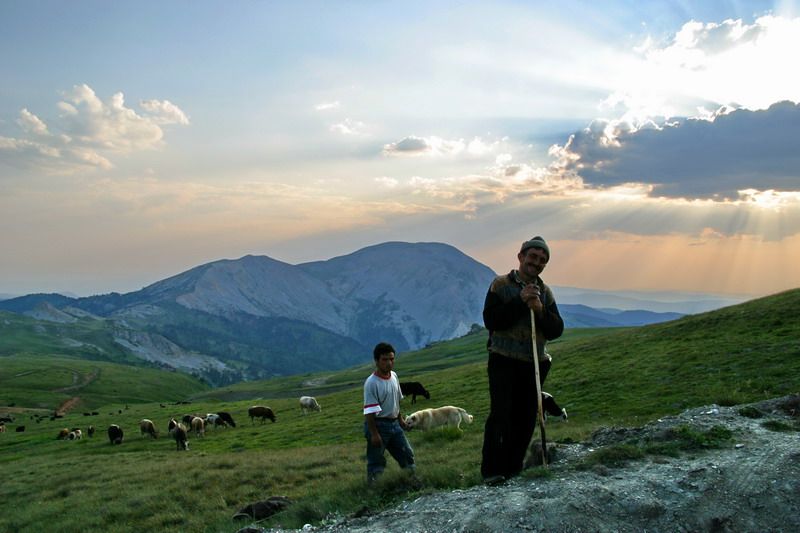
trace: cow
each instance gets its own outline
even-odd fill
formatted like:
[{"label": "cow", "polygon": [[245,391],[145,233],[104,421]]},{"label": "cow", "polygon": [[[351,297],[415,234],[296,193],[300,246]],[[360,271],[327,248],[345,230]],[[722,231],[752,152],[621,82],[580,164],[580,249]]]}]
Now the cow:
[{"label": "cow", "polygon": [[228,425],[233,426],[231,427],[236,427],[236,423],[234,421],[233,417],[227,412],[218,412],[217,415]]},{"label": "cow", "polygon": [[151,436],[154,440],[158,438],[158,433],[156,428],[154,424],[151,420],[147,419],[142,419],[139,424],[140,426],[140,433],[142,436],[147,435]]},{"label": "cow", "polygon": [[24,432],[26,428],[24,425],[19,425],[21,426],[17,426],[15,430],[17,432]]},{"label": "cow", "polygon": [[192,429],[198,437],[203,437],[205,429],[204,428],[204,422],[203,418],[199,417],[194,417],[191,422],[191,427]]},{"label": "cow", "polygon": [[404,397],[408,396],[410,395],[412,399],[410,403],[415,404],[416,402],[416,397],[419,395],[424,397],[429,400],[430,398],[430,394],[424,387],[420,382],[401,382],[400,385],[401,391]]},{"label": "cow", "polygon": [[171,435],[176,426],[177,428],[178,422],[173,418],[172,417],[168,423],[168,431]]},{"label": "cow", "polygon": [[209,429],[217,425],[226,425],[224,421],[215,413],[208,413],[204,419],[205,425]]},{"label": "cow", "polygon": [[78,440],[82,439],[82,431],[79,429],[73,429],[75,430],[69,432],[68,436],[68,440]]},{"label": "cow", "polygon": [[306,414],[308,410],[313,410],[319,412],[321,411],[321,407],[315,398],[310,396],[302,396],[299,401],[302,413]]},{"label": "cow", "polygon": [[4,424],[0,424],[0,433],[6,432],[6,428]]},{"label": "cow", "polygon": [[265,421],[268,417],[273,423],[277,420],[272,409],[268,407],[260,406],[253,406],[248,409],[248,414],[251,418],[251,424],[254,424],[254,418],[260,418],[262,425]]},{"label": "cow", "polygon": [[59,431],[57,438],[57,440],[65,440],[67,439],[70,432],[68,428],[64,428]]},{"label": "cow", "polygon": [[195,415],[187,414],[182,417],[182,423],[187,427],[191,427],[191,423]]},{"label": "cow", "polygon": [[90,438],[94,436],[95,431],[95,427],[93,425],[89,425],[87,429],[87,433]]},{"label": "cow", "polygon": [[108,429],[108,436],[111,444],[121,444],[123,440],[123,431],[121,427],[115,424],[111,424]]},{"label": "cow", "polygon": [[180,423],[177,423],[171,431],[172,435],[176,442],[176,451],[188,451],[188,441],[186,428]]}]

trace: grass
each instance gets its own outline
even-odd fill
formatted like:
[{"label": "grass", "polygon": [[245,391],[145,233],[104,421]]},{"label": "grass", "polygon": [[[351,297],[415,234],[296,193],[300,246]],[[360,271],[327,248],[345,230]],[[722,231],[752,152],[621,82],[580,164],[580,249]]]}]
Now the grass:
[{"label": "grass", "polygon": [[698,431],[684,425],[669,430],[655,438],[651,438],[644,442],[638,442],[632,441],[606,446],[590,452],[578,465],[578,469],[586,469],[600,465],[606,467],[620,467],[631,461],[639,460],[652,455],[678,457],[681,453],[722,447],[731,441],[733,435],[730,430],[722,426],[715,426],[706,431]]},{"label": "grass", "polygon": [[73,357],[19,354],[0,358],[0,406],[12,404],[49,413],[69,398],[80,397],[79,403],[76,408],[80,410],[94,410],[112,403],[132,403],[160,401],[168,402],[180,400],[208,388],[205,384],[186,374],[163,371],[151,368],[98,361],[85,360]]},{"label": "grass", "polygon": [[[0,491],[5,510],[0,516],[0,531],[235,531],[247,523],[231,518],[244,505],[273,496],[286,496],[294,502],[287,510],[259,523],[263,526],[297,527],[352,513],[373,511],[430,492],[470,487],[480,482],[479,468],[482,433],[489,406],[485,362],[486,333],[482,332],[399,356],[395,367],[402,380],[421,380],[432,394],[431,400],[418,399],[416,407],[403,400],[403,412],[449,404],[462,406],[476,418],[464,431],[411,432],[407,435],[416,453],[421,487],[407,479],[392,460],[376,491],[366,488],[361,385],[373,366],[239,384],[214,390],[191,389],[179,391],[158,377],[141,375],[113,391],[112,369],[98,366],[102,362],[65,359],[60,365],[84,375],[100,367],[96,398],[107,398],[96,416],[87,417],[75,410],[62,419],[33,421],[39,396],[74,379],[70,373],[42,370],[42,379],[30,379],[7,395],[4,388],[14,383],[23,367],[0,368],[0,402],[14,402],[17,419],[0,438],[0,462],[5,476]],[[664,324],[621,330],[572,330],[548,348],[555,360],[545,387],[570,412],[570,423],[551,422],[546,433],[552,442],[582,441],[600,426],[639,425],[696,406],[727,402],[746,403],[800,391],[800,323],[792,318],[800,304],[800,291],[789,292]],[[190,434],[190,452],[176,452],[174,443],[166,438],[150,439],[138,435],[138,419],[151,418],[164,434],[169,417],[228,410],[238,422],[235,428],[209,430],[203,439]],[[724,434],[677,431],[670,436],[671,450],[662,443],[638,443],[606,452],[605,462],[630,460],[638,453],[680,453],[690,446],[704,447],[724,442]],[[59,428],[85,427],[90,423],[101,430],[96,437],[72,442],[55,440]],[[253,404],[270,405],[278,421],[251,424],[245,412]],[[296,397],[310,393],[318,397],[323,412],[302,415]],[[112,447],[103,433],[111,422],[124,427],[125,443]],[[192,403],[177,405],[165,398],[190,399]],[[12,431],[17,422],[28,426],[24,434]],[[550,475],[533,468],[525,476]],[[25,362],[25,356],[13,356],[5,361]]]}]

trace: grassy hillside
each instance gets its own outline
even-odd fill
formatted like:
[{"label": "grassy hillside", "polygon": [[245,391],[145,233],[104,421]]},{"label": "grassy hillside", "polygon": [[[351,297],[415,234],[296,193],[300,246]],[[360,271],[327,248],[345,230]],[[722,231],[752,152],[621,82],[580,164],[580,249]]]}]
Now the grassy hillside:
[{"label": "grassy hillside", "polygon": [[164,402],[182,400],[193,394],[206,389],[207,385],[188,375],[154,369],[64,357],[53,357],[37,355],[3,357],[0,362],[0,413],[5,405],[14,404],[15,410],[33,409],[52,411],[68,399],[78,397],[75,410],[93,410],[112,403]]},{"label": "grassy hillside", "polygon": [[88,360],[119,362],[127,364],[142,364],[142,360],[132,355],[114,341],[112,328],[108,325],[107,321],[87,318],[68,323],[49,322],[6,311],[0,311],[0,356],[18,355],[22,354],[70,356]]},{"label": "grassy hillside", "polygon": [[[386,477],[375,491],[364,488],[364,450],[361,384],[372,366],[233,386],[196,395],[191,405],[131,404],[128,410],[121,401],[104,406],[97,417],[83,417],[77,412],[57,421],[28,422],[25,433],[0,433],[0,461],[4,469],[3,500],[10,512],[0,514],[0,530],[205,531],[235,531],[248,522],[234,522],[231,517],[243,505],[275,495],[285,495],[295,501],[291,509],[261,524],[298,527],[336,513],[351,513],[363,508],[376,509],[424,492],[465,487],[478,483],[482,431],[489,408],[485,366],[485,336],[485,332],[399,356],[396,369],[401,378],[421,380],[432,392],[431,400],[420,399],[414,408],[404,399],[403,411],[448,404],[459,405],[475,415],[475,423],[458,432],[409,433],[423,487],[411,488],[390,458]],[[800,302],[797,290],[668,323],[624,330],[571,331],[549,347],[555,363],[545,386],[570,412],[569,423],[550,422],[547,433],[549,441],[579,440],[601,426],[641,423],[697,405],[746,402],[800,391],[800,322],[794,318]],[[163,432],[170,415],[230,411],[239,423],[237,428],[211,430],[204,438],[190,436],[190,452],[176,452],[174,443],[164,438],[153,441],[138,435],[137,422],[142,417],[152,418]],[[56,441],[58,428],[91,424],[103,429],[116,422],[127,432],[123,446],[111,446],[103,435],[75,442]],[[247,406],[257,403],[274,408],[278,422],[252,425],[246,417]],[[323,408],[321,413],[301,415],[296,396],[313,390]]]}]

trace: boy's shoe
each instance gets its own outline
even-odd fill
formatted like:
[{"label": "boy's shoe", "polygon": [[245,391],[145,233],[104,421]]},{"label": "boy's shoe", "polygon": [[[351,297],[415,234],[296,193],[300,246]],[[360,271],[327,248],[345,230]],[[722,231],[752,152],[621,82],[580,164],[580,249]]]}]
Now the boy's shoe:
[{"label": "boy's shoe", "polygon": [[495,475],[491,476],[487,476],[483,478],[483,483],[488,486],[495,486],[501,484],[506,481],[505,476],[501,475]]}]

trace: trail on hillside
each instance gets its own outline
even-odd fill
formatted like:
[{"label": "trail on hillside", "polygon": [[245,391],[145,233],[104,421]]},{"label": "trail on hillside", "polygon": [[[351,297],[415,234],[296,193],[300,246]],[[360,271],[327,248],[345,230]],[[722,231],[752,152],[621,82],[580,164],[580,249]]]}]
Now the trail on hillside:
[{"label": "trail on hillside", "polygon": [[96,368],[87,374],[83,375],[77,371],[72,370],[72,385],[52,390],[54,392],[70,392],[79,390],[87,386],[96,380],[100,374],[100,368]]},{"label": "trail on hillside", "polygon": [[[800,394],[744,406],[722,407],[714,405],[693,409],[676,416],[663,418],[639,428],[607,428],[596,432],[588,442],[557,446],[556,457],[550,467],[550,476],[528,479],[524,475],[496,487],[477,486],[469,489],[427,495],[402,503],[394,508],[366,516],[330,518],[327,525],[314,528],[307,526],[304,531],[363,533],[388,532],[595,532],[599,531],[664,533],[699,531],[726,533],[749,531],[800,532]],[[615,467],[598,466],[587,469],[575,468],[579,461],[592,452],[623,444],[664,441],[684,428],[700,433],[723,427],[731,431],[734,438],[720,448],[680,453],[677,457],[653,455]]]},{"label": "trail on hillside", "polygon": [[55,415],[64,415],[68,413],[72,409],[80,402],[80,397],[72,397],[62,402],[55,410]]},{"label": "trail on hillside", "polygon": [[[100,374],[100,369],[96,368],[87,374],[83,375],[77,371],[72,370],[72,385],[53,390],[53,392],[63,393],[66,392],[74,392],[84,388],[96,380]],[[64,415],[77,406],[82,399],[78,396],[74,396],[62,402],[55,410],[55,414],[60,415]]]}]

